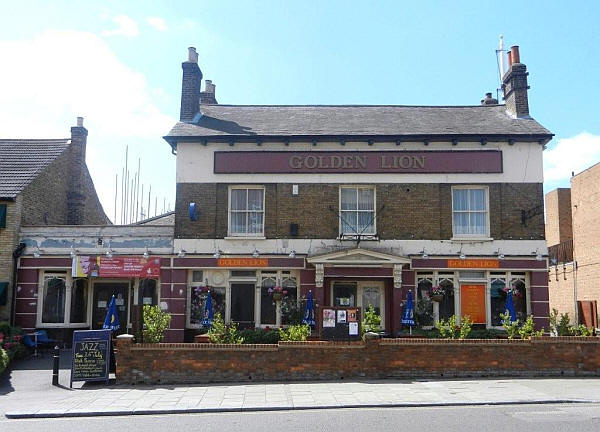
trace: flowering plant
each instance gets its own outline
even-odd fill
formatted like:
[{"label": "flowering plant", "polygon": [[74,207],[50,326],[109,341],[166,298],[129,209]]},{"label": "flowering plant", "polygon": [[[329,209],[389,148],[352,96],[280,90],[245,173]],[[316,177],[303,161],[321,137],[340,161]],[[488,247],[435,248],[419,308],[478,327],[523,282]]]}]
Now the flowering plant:
[{"label": "flowering plant", "polygon": [[513,284],[511,287],[512,288],[504,287],[503,290],[507,295],[510,291],[512,295],[512,296],[516,298],[520,298],[524,295],[522,293],[517,286]]},{"label": "flowering plant", "polygon": [[192,287],[192,292],[190,306],[190,317],[191,323],[198,324],[204,316],[204,303],[206,298],[205,294],[209,292],[211,288],[207,285],[202,286],[198,286]]},{"label": "flowering plant", "polygon": [[268,289],[268,293],[271,295],[277,294],[286,295],[287,295],[288,292],[282,287],[278,285],[274,287]]},{"label": "flowering plant", "polygon": [[429,297],[438,296],[442,296],[445,294],[445,290],[439,285],[435,286],[432,286],[429,290]]}]

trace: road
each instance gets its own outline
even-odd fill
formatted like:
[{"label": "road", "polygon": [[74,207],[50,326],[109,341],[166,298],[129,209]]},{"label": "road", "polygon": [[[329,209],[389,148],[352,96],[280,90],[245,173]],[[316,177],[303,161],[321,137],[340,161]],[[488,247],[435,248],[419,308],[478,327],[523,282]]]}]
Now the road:
[{"label": "road", "polygon": [[187,414],[183,415],[110,417],[16,420],[0,419],[0,431],[5,432],[27,432],[31,431],[58,432],[102,432],[124,430],[149,432],[170,430],[234,432],[252,432],[279,431],[288,432],[325,431],[329,432],[366,431],[500,431],[525,430],[529,432],[550,432],[559,431],[596,432],[600,430],[600,404],[554,404],[550,405],[518,405],[459,407],[357,409],[289,411],[204,414]]}]

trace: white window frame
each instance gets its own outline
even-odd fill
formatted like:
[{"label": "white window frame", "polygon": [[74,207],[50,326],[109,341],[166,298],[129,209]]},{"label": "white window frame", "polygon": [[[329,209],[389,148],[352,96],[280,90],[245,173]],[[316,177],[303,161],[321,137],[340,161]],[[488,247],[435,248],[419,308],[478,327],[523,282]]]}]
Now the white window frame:
[{"label": "white window frame", "polygon": [[[377,235],[377,193],[375,185],[340,185],[339,190],[338,204],[339,214],[339,235],[340,237],[344,236],[346,238],[357,237],[362,233],[343,233],[343,226],[342,217],[345,212],[354,212],[358,214],[360,212],[373,214],[373,232],[364,232],[363,235],[370,235],[372,236]],[[355,189],[357,196],[357,208],[358,206],[358,189],[369,189],[373,191],[373,210],[342,210],[342,189]],[[358,225],[358,219],[357,222],[357,227]]]},{"label": "white window frame", "polygon": [[[228,237],[239,238],[239,237],[246,238],[250,238],[265,239],[265,222],[266,212],[265,210],[266,206],[265,197],[266,199],[265,188],[263,185],[236,185],[234,186],[229,186],[228,191],[228,207],[227,211],[228,217]],[[258,233],[232,233],[231,216],[232,212],[231,205],[231,195],[233,190],[262,190],[262,202],[263,206],[261,211],[263,215],[262,222],[262,232]],[[233,212],[246,213],[246,230],[248,226],[248,215],[249,211],[246,204],[246,210],[235,210]],[[260,212],[255,210],[254,210],[251,212]]]},{"label": "white window frame", "polygon": [[[451,191],[451,212],[453,240],[470,239],[474,238],[491,240],[490,235],[490,210],[489,191],[489,187],[477,185],[458,185],[456,186],[452,186]],[[455,215],[454,204],[454,191],[457,190],[483,190],[485,195],[485,200],[486,214],[485,219],[486,229],[484,234],[456,234],[454,222],[454,213]],[[461,210],[456,212],[465,213],[476,213],[481,211],[475,211],[467,210],[465,211]]]},{"label": "white window frame", "polygon": [[[92,296],[91,282],[88,278],[87,289],[87,302],[86,321],[81,323],[70,323],[71,302],[73,283],[74,278],[71,275],[69,271],[53,270],[48,271],[39,271],[38,285],[36,327],[41,328],[79,328],[90,327],[91,323],[91,315],[93,299]],[[44,285],[45,279],[52,277],[65,278],[65,308],[64,321],[59,323],[48,323],[42,322],[43,317],[44,295]],[[86,279],[84,278],[75,278],[78,279]]]}]

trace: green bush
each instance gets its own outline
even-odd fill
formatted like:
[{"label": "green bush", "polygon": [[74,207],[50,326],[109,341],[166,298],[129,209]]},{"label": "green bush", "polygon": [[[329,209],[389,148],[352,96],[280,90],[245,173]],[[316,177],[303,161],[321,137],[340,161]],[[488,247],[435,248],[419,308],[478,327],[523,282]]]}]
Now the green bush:
[{"label": "green bush", "polygon": [[231,344],[241,344],[244,342],[244,338],[239,334],[236,323],[232,323],[226,326],[220,313],[216,313],[214,317],[212,325],[208,333],[209,338],[212,343]]},{"label": "green bush", "polygon": [[414,313],[415,321],[416,325],[423,327],[424,326],[430,326],[434,325],[433,308],[433,301],[426,296],[424,298],[420,298],[415,306]]},{"label": "green bush", "polygon": [[6,351],[2,348],[0,348],[0,375],[6,369],[9,363],[9,357]]},{"label": "green bush", "polygon": [[365,312],[365,317],[362,323],[362,333],[369,332],[377,332],[381,331],[381,317],[375,311],[372,305],[369,306]]},{"label": "green bush", "polygon": [[506,310],[505,313],[500,313],[499,315],[501,319],[502,325],[506,332],[509,339],[514,339],[518,333],[519,327],[519,321],[518,319],[513,322],[511,321],[511,317],[508,310]]},{"label": "green bush", "polygon": [[518,330],[519,336],[520,334],[521,339],[529,339],[533,336],[542,336],[544,331],[543,329],[536,331],[533,320],[533,315],[529,315],[525,321],[522,325]]},{"label": "green bush", "polygon": [[169,326],[171,319],[171,315],[168,313],[161,310],[159,306],[143,305],[143,320],[144,324],[143,333],[143,341],[149,343],[160,343],[164,337],[164,332]]},{"label": "green bush", "polygon": [[242,330],[238,332],[239,336],[243,338],[243,344],[277,344],[280,338],[279,332],[275,330],[270,330],[259,328],[253,330],[249,329]]},{"label": "green bush", "polygon": [[440,319],[435,325],[439,332],[440,337],[446,339],[463,339],[467,338],[471,331],[473,323],[468,315],[463,316],[461,319],[461,323],[460,327],[457,323],[457,315],[453,315],[446,320]]},{"label": "green bush", "polygon": [[477,329],[472,329],[467,338],[472,339],[496,339],[500,335],[504,334],[504,332],[500,330],[481,328]]},{"label": "green bush", "polygon": [[12,361],[26,356],[28,351],[24,344],[22,343],[23,331],[21,327],[12,327],[6,322],[2,322],[0,325],[0,348],[4,349],[10,360]]},{"label": "green bush", "polygon": [[298,324],[290,326],[286,329],[282,328],[279,329],[279,336],[281,341],[305,341],[310,334],[311,330],[309,325],[305,324]]},{"label": "green bush", "polygon": [[557,309],[553,308],[551,314],[549,315],[550,331],[553,335],[560,336],[567,336],[572,334],[570,322],[570,318],[568,313],[564,313],[559,315]]},{"label": "green bush", "polygon": [[581,324],[577,326],[573,326],[569,327],[569,331],[571,335],[576,336],[590,337],[594,336],[595,331],[593,327],[587,327],[583,324]]}]

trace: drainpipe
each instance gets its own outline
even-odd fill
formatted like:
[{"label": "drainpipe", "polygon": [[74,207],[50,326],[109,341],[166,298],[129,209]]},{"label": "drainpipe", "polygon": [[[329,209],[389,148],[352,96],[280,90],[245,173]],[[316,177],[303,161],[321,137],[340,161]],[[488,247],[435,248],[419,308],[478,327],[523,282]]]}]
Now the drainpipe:
[{"label": "drainpipe", "polygon": [[9,317],[10,325],[14,326],[15,315],[16,301],[17,291],[16,287],[17,275],[17,265],[19,257],[22,255],[26,247],[26,243],[20,243],[13,252],[12,256],[13,258],[13,263],[12,286],[12,293],[10,313]]}]

